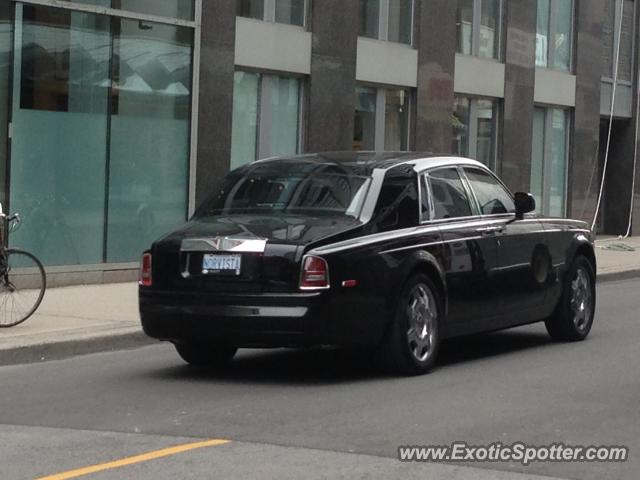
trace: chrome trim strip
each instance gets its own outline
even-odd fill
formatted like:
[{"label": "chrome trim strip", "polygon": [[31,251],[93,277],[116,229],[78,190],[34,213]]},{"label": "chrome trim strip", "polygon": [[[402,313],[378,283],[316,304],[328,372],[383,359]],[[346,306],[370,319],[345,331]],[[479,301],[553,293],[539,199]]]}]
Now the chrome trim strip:
[{"label": "chrome trim strip", "polygon": [[263,253],[266,249],[267,239],[254,239],[227,237],[212,237],[210,238],[191,238],[183,239],[181,245],[181,252],[222,252],[245,253]]},{"label": "chrome trim strip", "polygon": [[467,237],[445,240],[440,240],[438,241],[404,247],[379,252],[379,255],[396,253],[398,252],[422,248],[431,246],[458,243],[464,243],[464,242],[477,240],[485,238],[481,236],[476,236],[472,237]]}]

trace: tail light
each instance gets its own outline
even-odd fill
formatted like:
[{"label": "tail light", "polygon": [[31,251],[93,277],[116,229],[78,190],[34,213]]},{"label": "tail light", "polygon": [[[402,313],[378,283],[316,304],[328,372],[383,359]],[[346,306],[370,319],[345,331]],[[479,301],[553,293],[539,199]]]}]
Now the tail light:
[{"label": "tail light", "polygon": [[300,290],[324,290],[330,288],[329,273],[328,263],[323,258],[314,256],[307,256],[303,259],[300,283]]},{"label": "tail light", "polygon": [[145,287],[152,287],[152,257],[151,253],[145,253],[142,257],[140,272],[139,281],[139,285]]}]

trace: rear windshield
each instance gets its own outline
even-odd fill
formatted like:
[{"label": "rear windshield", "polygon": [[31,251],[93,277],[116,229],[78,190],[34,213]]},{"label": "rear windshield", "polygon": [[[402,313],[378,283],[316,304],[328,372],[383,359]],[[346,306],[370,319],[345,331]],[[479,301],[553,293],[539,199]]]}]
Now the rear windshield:
[{"label": "rear windshield", "polygon": [[347,168],[339,165],[314,162],[295,161],[258,163],[232,172],[224,179],[222,186],[197,212],[196,217],[247,213],[335,215],[359,217],[371,178],[354,174]]}]

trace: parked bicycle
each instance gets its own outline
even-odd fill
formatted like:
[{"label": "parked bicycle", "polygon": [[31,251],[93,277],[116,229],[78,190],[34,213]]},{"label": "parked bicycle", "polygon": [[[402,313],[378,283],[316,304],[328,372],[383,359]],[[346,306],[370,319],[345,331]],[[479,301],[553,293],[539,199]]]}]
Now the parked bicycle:
[{"label": "parked bicycle", "polygon": [[23,250],[8,248],[8,235],[20,227],[21,222],[19,214],[9,215],[4,214],[0,203],[0,328],[13,327],[22,323],[34,314],[42,302],[46,288],[46,278],[43,264],[32,254]]}]

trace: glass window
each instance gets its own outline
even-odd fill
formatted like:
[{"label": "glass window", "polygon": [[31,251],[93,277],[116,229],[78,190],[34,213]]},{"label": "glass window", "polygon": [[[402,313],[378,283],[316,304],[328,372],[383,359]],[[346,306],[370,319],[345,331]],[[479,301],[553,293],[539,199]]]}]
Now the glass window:
[{"label": "glass window", "polygon": [[370,182],[370,178],[357,175],[350,170],[334,164],[321,165],[317,162],[300,159],[288,160],[284,159],[276,162],[258,163],[231,172],[226,178],[219,192],[206,202],[195,215],[200,218],[218,214],[248,213],[295,214],[304,211],[310,211],[317,215],[344,215],[358,217],[362,208],[366,191]]},{"label": "glass window", "polygon": [[572,44],[573,8],[573,0],[556,0],[556,28],[554,34],[554,39],[552,45],[554,50],[553,54],[554,62],[553,64],[554,68],[562,70],[570,70]]},{"label": "glass window", "polygon": [[485,58],[498,58],[499,39],[500,15],[500,4],[499,0],[481,0],[481,7],[479,41],[479,56]]},{"label": "glass window", "polygon": [[458,0],[457,17],[456,26],[457,24],[457,41],[458,39],[457,52],[467,55],[472,55],[472,41],[473,19],[474,0]]},{"label": "glass window", "polygon": [[411,92],[405,89],[379,88],[356,86],[356,107],[354,123],[354,141],[353,146],[354,150],[401,151],[405,151],[409,149],[408,135]]},{"label": "glass window", "polygon": [[515,205],[511,196],[497,180],[490,174],[479,169],[465,168],[465,172],[479,205],[480,210],[483,215],[491,215],[515,213]]},{"label": "glass window", "polygon": [[264,6],[264,0],[237,0],[237,15],[239,16],[258,19],[263,20],[265,15]]},{"label": "glass window", "polygon": [[275,22],[301,26],[305,25],[305,0],[276,0],[275,9],[276,7],[275,16]]},{"label": "glass window", "polygon": [[299,152],[300,99],[302,87],[301,79],[237,71],[234,78],[234,103],[232,137],[231,168],[233,169],[261,158],[293,154]]},{"label": "glass window", "polygon": [[268,125],[263,125],[264,121],[261,122],[261,148],[260,157],[277,156],[292,154],[298,151],[300,109],[299,111],[300,88],[300,80],[296,78],[272,76],[263,76],[262,102],[268,102],[268,108],[263,107],[261,119],[269,119]]},{"label": "glass window", "polygon": [[545,147],[546,142],[545,137],[545,133],[546,113],[544,109],[536,108],[534,112],[533,125],[532,154],[531,177],[531,192],[536,199],[536,204],[539,210],[543,205],[542,200],[544,189],[544,169]]},{"label": "glass window", "polygon": [[551,68],[565,71],[570,69],[573,49],[573,0],[537,0],[537,21],[536,44],[536,67]]},{"label": "glass window", "polygon": [[386,105],[385,106],[385,150],[390,151],[406,151],[408,148],[408,137],[407,139],[408,126],[409,102],[408,93],[405,89],[393,90],[385,90]]},{"label": "glass window", "polygon": [[499,58],[502,12],[502,0],[457,0],[457,37],[458,41],[457,50],[461,54],[479,56],[483,58]]},{"label": "glass window", "polygon": [[388,34],[387,40],[393,42],[408,44],[412,44],[412,28],[413,6],[413,0],[389,0],[389,11]]},{"label": "glass window", "polygon": [[568,147],[568,128],[569,118],[567,110],[554,109],[552,113],[550,138],[551,142],[551,155],[549,168],[550,172],[549,201],[549,214],[555,216],[564,216],[566,208],[566,185],[567,169]]},{"label": "glass window", "polygon": [[260,74],[237,71],[234,76],[233,108],[231,162],[231,170],[256,160],[258,132],[258,99],[260,80]]},{"label": "glass window", "polygon": [[356,89],[356,106],[354,126],[354,150],[375,150],[376,119],[377,89],[358,86]]},{"label": "glass window", "polygon": [[379,37],[380,7],[380,0],[359,0],[359,35],[362,36],[376,39]]},{"label": "glass window", "polygon": [[458,218],[472,216],[471,204],[457,169],[452,168],[450,169],[442,169],[429,173],[429,183],[435,219],[439,219]]},{"label": "glass window", "polygon": [[569,146],[569,138],[570,112],[562,109],[548,109],[536,108],[534,116],[532,162],[531,191],[536,198],[537,210],[545,215],[560,217],[565,216],[566,208],[566,187]]},{"label": "glass window", "polygon": [[547,67],[548,63],[549,41],[550,31],[549,33],[550,24],[550,0],[537,0],[537,16],[536,39],[536,67]]},{"label": "glass window", "polygon": [[454,139],[453,152],[458,155],[477,159],[492,169],[496,168],[496,150],[498,122],[498,115],[499,101],[489,99],[478,99],[463,97],[456,97],[454,106],[453,127]]},{"label": "glass window", "polygon": [[463,97],[455,97],[454,101],[453,128],[453,142],[452,152],[458,156],[469,157],[469,127],[471,122],[470,119],[470,99]]},{"label": "glass window", "polygon": [[150,23],[142,30],[138,21],[121,19],[118,23],[118,32],[114,39],[113,92],[111,129],[107,258],[108,262],[125,262],[137,260],[141,252],[154,240],[186,219],[188,188],[191,86],[191,64],[193,29]]},{"label": "glass window", "polygon": [[432,215],[430,197],[427,180],[427,175],[423,174],[424,175],[420,175],[421,205],[421,221],[429,221]]},{"label": "glass window", "polygon": [[109,17],[38,6],[16,5],[13,110],[13,138],[11,144],[11,210],[23,215],[23,226],[10,237],[11,243],[34,253],[45,265],[97,264],[103,261],[107,144],[107,119],[110,80],[109,63],[111,42]]}]

